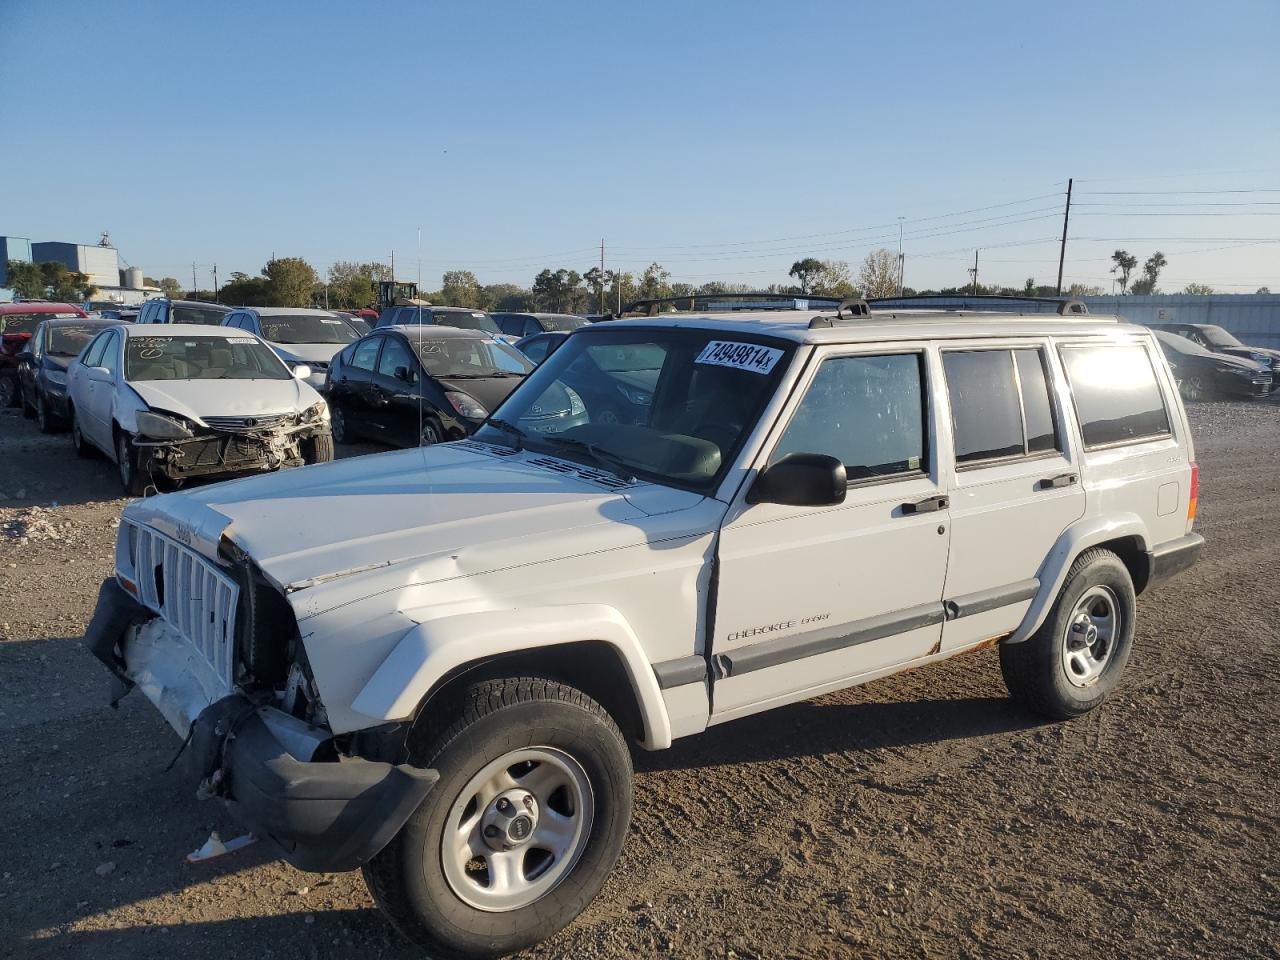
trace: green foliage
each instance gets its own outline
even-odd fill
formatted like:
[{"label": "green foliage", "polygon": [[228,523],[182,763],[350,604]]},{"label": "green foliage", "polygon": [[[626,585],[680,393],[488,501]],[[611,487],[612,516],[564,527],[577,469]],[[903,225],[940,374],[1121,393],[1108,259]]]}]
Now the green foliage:
[{"label": "green foliage", "polygon": [[328,295],[330,306],[336,308],[364,308],[377,300],[377,294],[375,281],[381,274],[381,265],[376,263],[362,263],[343,261],[337,261],[328,270]]},{"label": "green foliage", "polygon": [[[218,299],[227,304],[246,306],[268,306],[274,303],[269,280],[265,276],[253,277],[241,272],[233,272],[228,282],[221,286]],[[189,292],[188,297],[195,299],[194,292]]]},{"label": "green foliage", "polygon": [[531,291],[516,284],[508,283],[484,285],[481,289],[481,300],[486,310],[521,312],[528,312],[536,309],[536,301]]},{"label": "green foliage", "polygon": [[1159,274],[1162,268],[1167,265],[1167,260],[1161,252],[1157,251],[1143,264],[1143,276],[1132,283],[1132,293],[1136,295],[1151,295],[1159,292],[1157,286]]},{"label": "green foliage", "polygon": [[7,274],[6,285],[14,290],[16,296],[21,298],[36,299],[46,297],[46,283],[39,265],[25,261],[8,260],[6,268]]},{"label": "green foliage", "polygon": [[1215,291],[1210,285],[1202,283],[1193,282],[1187,284],[1182,293],[1190,295],[1212,295]]},{"label": "green foliage", "polygon": [[64,302],[78,303],[88,300],[98,292],[98,288],[92,284],[86,274],[71,271],[61,262],[53,261],[37,263],[10,260],[6,266],[7,274],[6,285],[14,290],[17,297],[32,299],[47,299]]},{"label": "green foliage", "polygon": [[823,271],[823,263],[816,258],[808,257],[793,263],[789,271],[789,275],[798,281],[800,288],[800,293],[811,293],[811,286],[817,275]]},{"label": "green foliage", "polygon": [[1118,249],[1113,254],[1111,258],[1115,265],[1113,272],[1119,272],[1120,290],[1122,295],[1126,292],[1129,282],[1131,272],[1138,264],[1137,258],[1126,251]]},{"label": "green foliage", "polygon": [[472,271],[458,270],[445,272],[442,279],[441,297],[444,305],[473,308],[482,308],[481,286]]},{"label": "green foliage", "polygon": [[1270,288],[1266,286],[1263,286],[1257,289],[1256,294],[1271,294]]},{"label": "green foliage", "polygon": [[671,273],[654,261],[645,270],[641,278],[639,286],[639,298],[644,299],[664,298],[673,295],[669,282]]},{"label": "green foliage", "polygon": [[274,258],[267,263],[262,272],[267,281],[270,294],[270,306],[307,307],[313,303],[315,295],[320,284],[316,272],[305,260],[295,257]]},{"label": "green foliage", "polygon": [[164,277],[154,284],[160,288],[164,296],[173,299],[179,299],[183,297],[184,291],[178,280],[172,277]]},{"label": "green foliage", "polygon": [[532,292],[539,307],[550,312],[571,312],[578,309],[579,296],[586,293],[581,289],[582,277],[578,272],[561,268],[556,270],[544,269],[535,277]]},{"label": "green foliage", "polygon": [[881,248],[869,253],[864,260],[859,272],[857,287],[861,290],[864,297],[871,298],[894,296],[897,292],[898,280],[898,259],[896,253],[888,249]]}]

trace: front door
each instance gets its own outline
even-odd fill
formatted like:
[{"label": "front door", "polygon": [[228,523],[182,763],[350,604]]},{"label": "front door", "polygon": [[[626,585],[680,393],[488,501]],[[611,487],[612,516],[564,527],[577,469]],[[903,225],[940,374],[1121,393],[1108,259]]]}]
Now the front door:
[{"label": "front door", "polygon": [[951,550],[945,593],[948,620],[943,632],[943,649],[953,649],[1004,636],[1018,627],[1039,587],[1038,572],[1057,539],[1068,526],[1084,514],[1085,498],[1078,467],[1065,440],[1064,402],[1067,395],[1046,342],[1025,342],[993,347],[988,343],[947,347],[941,352],[951,416],[955,470],[951,486]]},{"label": "front door", "polygon": [[818,349],[788,417],[763,455],[769,463],[798,452],[832,455],[845,462],[849,483],[843,504],[803,508],[769,503],[747,504],[743,493],[727,515],[718,544],[718,581],[711,648],[716,668],[712,721],[724,720],[846,685],[855,679],[938,650],[943,620],[942,595],[947,563],[949,520],[937,462],[937,433],[929,413],[931,378],[925,352],[907,347],[852,348],[847,346]]},{"label": "front door", "polygon": [[[113,418],[114,401],[121,369],[120,345],[121,337],[117,332],[109,331],[101,354],[92,369],[86,372],[88,376],[87,393],[88,417],[82,420],[82,430],[89,434],[96,446],[114,455]],[[110,376],[100,379],[102,373],[94,373],[100,368],[105,368]]]}]

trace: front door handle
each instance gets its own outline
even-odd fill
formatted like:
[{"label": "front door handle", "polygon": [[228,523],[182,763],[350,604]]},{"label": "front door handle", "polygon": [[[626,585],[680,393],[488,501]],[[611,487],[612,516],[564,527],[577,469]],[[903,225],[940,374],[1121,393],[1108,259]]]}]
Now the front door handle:
[{"label": "front door handle", "polygon": [[949,497],[939,495],[916,502],[902,503],[902,510],[904,515],[913,515],[941,511],[949,508]]},{"label": "front door handle", "polygon": [[1040,480],[1038,484],[1038,489],[1042,490],[1060,488],[1075,485],[1078,481],[1078,475],[1073,473],[1068,473]]}]

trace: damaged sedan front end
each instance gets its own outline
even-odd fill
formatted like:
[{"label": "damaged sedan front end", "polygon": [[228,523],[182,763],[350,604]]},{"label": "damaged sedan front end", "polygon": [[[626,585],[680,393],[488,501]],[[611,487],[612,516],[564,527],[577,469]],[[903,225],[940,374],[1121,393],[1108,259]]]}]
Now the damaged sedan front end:
[{"label": "damaged sedan front end", "polygon": [[404,730],[398,723],[335,738],[331,730],[308,665],[295,618],[284,597],[206,515],[198,520],[150,509],[141,501],[123,517],[116,547],[117,574],[102,585],[95,615],[84,638],[87,647],[114,675],[113,704],[136,686],[183,739],[182,764],[201,799],[220,798],[244,827],[276,844],[289,862],[304,870],[345,871],[365,863],[390,840],[436,782],[437,773],[404,764]]}]

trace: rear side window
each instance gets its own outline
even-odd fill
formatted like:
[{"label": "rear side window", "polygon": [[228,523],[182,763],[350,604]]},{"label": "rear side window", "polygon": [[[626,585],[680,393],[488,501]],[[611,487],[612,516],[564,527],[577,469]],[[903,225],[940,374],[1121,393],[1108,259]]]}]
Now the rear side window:
[{"label": "rear side window", "polygon": [[1130,443],[1165,436],[1171,432],[1168,415],[1150,356],[1143,345],[1064,346],[1060,348],[1086,447]]},{"label": "rear side window", "polygon": [[87,347],[82,361],[86,367],[90,367],[99,366],[103,352],[107,342],[112,338],[108,332],[100,335],[93,341]]},{"label": "rear side window", "polygon": [[824,361],[771,457],[772,463],[791,453],[818,453],[836,457],[844,463],[850,481],[919,473],[927,469],[922,357],[917,354],[874,356],[836,357]]},{"label": "rear side window", "polygon": [[1060,449],[1042,352],[1034,347],[1010,350],[945,350],[942,356],[952,411],[956,463],[961,466],[1046,453]]}]

